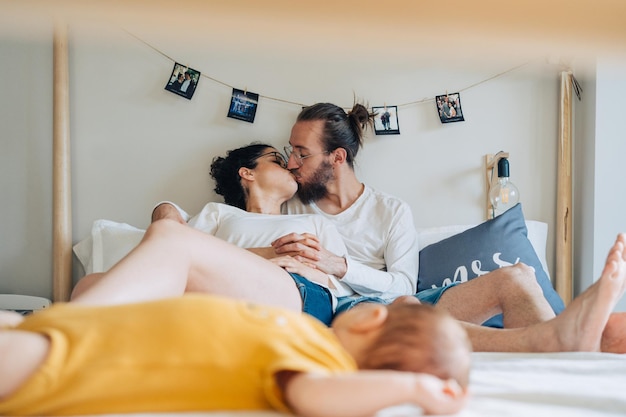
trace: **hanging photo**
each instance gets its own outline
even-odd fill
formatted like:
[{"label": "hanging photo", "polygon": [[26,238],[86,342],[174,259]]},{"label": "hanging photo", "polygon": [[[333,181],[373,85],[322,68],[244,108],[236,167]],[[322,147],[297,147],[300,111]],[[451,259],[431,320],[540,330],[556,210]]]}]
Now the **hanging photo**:
[{"label": "hanging photo", "polygon": [[383,106],[379,107],[372,107],[372,112],[376,114],[374,119],[374,123],[375,135],[400,134],[397,113],[397,106]]},{"label": "hanging photo", "polygon": [[191,99],[194,93],[201,73],[178,63],[175,63],[172,73],[165,89],[178,95],[188,99]]},{"label": "hanging photo", "polygon": [[233,88],[230,107],[228,113],[228,117],[252,123],[253,124],[257,108],[259,95],[257,94]]},{"label": "hanging photo", "polygon": [[455,93],[451,94],[448,94],[436,96],[436,104],[439,117],[442,123],[446,123],[464,121],[460,98],[460,93]]}]

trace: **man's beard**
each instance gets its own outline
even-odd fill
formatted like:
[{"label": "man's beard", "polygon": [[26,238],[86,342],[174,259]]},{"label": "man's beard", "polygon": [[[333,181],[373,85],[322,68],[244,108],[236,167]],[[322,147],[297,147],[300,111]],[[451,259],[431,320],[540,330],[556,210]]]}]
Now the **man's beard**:
[{"label": "man's beard", "polygon": [[323,161],[317,170],[313,174],[311,178],[305,183],[299,183],[297,194],[301,201],[306,204],[320,200],[328,195],[327,183],[334,177],[332,167],[332,165],[326,161]]}]

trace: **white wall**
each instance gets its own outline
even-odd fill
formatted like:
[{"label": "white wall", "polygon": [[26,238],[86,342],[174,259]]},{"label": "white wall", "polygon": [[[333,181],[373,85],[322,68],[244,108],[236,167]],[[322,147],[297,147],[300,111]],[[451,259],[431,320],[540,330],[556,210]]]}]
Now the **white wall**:
[{"label": "white wall", "polygon": [[[626,153],[626,142],[623,131],[623,119],[620,111],[619,98],[626,94],[626,81],[622,80],[626,69],[626,56],[599,57],[597,64],[581,69],[579,80],[583,89],[583,101],[574,101],[576,116],[575,126],[574,203],[573,211],[575,221],[574,238],[574,261],[575,293],[579,293],[593,283],[600,275],[604,266],[608,250],[614,241],[617,233],[626,231],[626,219],[623,208],[626,204],[626,186],[623,181],[623,160]],[[626,296],[616,307],[615,311],[626,311]]]},{"label": "white wall", "polygon": [[[401,104],[460,90],[466,122],[441,125],[432,100],[399,108],[400,135],[384,136],[369,135],[358,159],[357,171],[363,181],[405,199],[412,205],[417,227],[481,222],[485,215],[484,155],[502,150],[510,152],[512,180],[519,186],[527,218],[553,223],[554,212],[558,77],[556,69],[540,60],[494,79],[488,79],[515,66],[511,63],[477,65],[471,62],[464,68],[410,59],[400,65],[374,57],[328,62],[321,57],[273,52],[270,44],[231,49],[213,41],[183,45],[174,38],[150,34],[141,39],[167,55],[232,86],[301,104],[329,101],[349,108],[355,95],[372,105]],[[146,228],[153,204],[164,199],[176,201],[193,214],[208,200],[215,200],[207,169],[213,156],[257,139],[282,147],[301,105],[261,98],[254,124],[226,118],[231,89],[203,77],[191,102],[163,90],[174,62],[118,27],[77,25],[70,26],[70,64],[74,242],[88,235],[93,220],[106,218]],[[51,42],[46,39],[27,43],[10,39],[2,40],[3,69],[29,68],[18,72],[18,80],[1,98],[3,141],[2,166],[13,174],[3,176],[3,196],[8,196],[8,212],[0,221],[14,239],[3,238],[0,292],[23,292],[47,296],[50,292],[50,240]],[[38,256],[31,256],[32,249],[38,249]],[[28,258],[28,268],[21,265]]]},{"label": "white wall", "polygon": [[[623,180],[626,176],[623,171],[624,161],[626,154],[626,138],[623,127],[623,118],[621,102],[626,93],[626,81],[623,76],[626,72],[626,54],[620,59],[615,57],[600,59],[597,66],[596,81],[595,169],[594,186],[594,236],[593,267],[594,277],[599,277],[605,262],[607,252],[615,239],[616,233],[626,231],[626,217],[624,208],[626,207],[626,184]],[[626,311],[626,297],[623,297],[618,307],[622,311]]]},{"label": "white wall", "polygon": [[0,97],[0,293],[19,293],[50,297],[52,286],[51,260],[52,234],[51,212],[52,208],[51,183],[52,156],[52,47],[51,36],[46,40],[16,37],[0,37],[0,72],[5,76]]}]

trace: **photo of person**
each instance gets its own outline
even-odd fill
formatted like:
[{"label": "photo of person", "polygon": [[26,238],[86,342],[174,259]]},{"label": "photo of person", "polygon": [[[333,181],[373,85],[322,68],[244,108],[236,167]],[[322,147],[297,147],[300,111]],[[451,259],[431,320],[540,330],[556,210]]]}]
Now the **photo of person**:
[{"label": "photo of person", "polygon": [[231,103],[229,108],[228,117],[252,123],[253,124],[257,108],[259,95],[257,94],[233,88]]},{"label": "photo of person", "polygon": [[378,107],[372,107],[372,112],[376,114],[374,121],[374,127],[376,135],[394,134],[400,134],[397,113],[397,106],[385,106]]},{"label": "photo of person", "polygon": [[200,75],[200,72],[175,62],[172,73],[168,82],[165,87],[166,90],[188,99],[191,99],[194,93],[198,83]]},{"label": "photo of person", "polygon": [[456,92],[458,93],[448,94],[436,96],[436,104],[439,116],[442,123],[448,123],[453,122],[464,121],[463,113],[462,111],[460,99],[460,93]]}]

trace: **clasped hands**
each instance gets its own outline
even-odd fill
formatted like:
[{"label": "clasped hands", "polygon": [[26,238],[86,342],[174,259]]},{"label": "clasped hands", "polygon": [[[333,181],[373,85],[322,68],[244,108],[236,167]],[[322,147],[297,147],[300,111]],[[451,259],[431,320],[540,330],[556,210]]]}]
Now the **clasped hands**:
[{"label": "clasped hands", "polygon": [[346,274],[347,270],[346,258],[338,256],[324,248],[321,244],[317,236],[309,233],[291,233],[277,239],[270,244],[276,255],[288,255],[307,266],[317,269],[327,274],[333,275],[340,279]]}]

